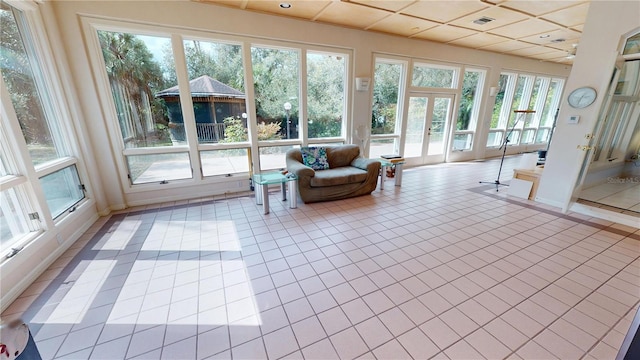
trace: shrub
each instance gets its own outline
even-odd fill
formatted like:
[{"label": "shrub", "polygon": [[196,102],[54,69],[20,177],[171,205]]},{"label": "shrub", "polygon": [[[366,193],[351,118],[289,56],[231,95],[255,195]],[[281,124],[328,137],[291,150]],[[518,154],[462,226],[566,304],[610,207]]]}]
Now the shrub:
[{"label": "shrub", "polygon": [[[225,125],[225,138],[219,142],[227,143],[248,141],[247,131],[242,120],[240,118],[228,117],[223,120]],[[276,123],[268,123],[262,122],[257,125],[257,134],[258,140],[274,140],[281,139],[279,132],[281,128],[280,124]]]}]

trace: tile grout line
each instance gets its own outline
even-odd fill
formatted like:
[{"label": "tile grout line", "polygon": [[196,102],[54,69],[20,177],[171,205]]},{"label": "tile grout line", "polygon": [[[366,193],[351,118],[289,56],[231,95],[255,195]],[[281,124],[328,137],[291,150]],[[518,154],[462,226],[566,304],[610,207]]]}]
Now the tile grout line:
[{"label": "tile grout line", "polygon": [[[544,258],[554,262],[556,262],[551,259],[548,259],[552,256],[555,255],[564,250],[568,249],[568,247],[569,247],[576,244],[576,243],[585,239],[590,236],[588,236],[581,240],[576,239],[572,239],[576,241],[566,247],[559,250],[546,258]],[[488,289],[483,290],[486,291],[487,291],[496,286],[501,284],[510,278],[512,278],[528,269],[533,266],[538,264],[536,262],[535,264],[528,267],[522,270],[516,274],[509,277],[501,282],[499,282]],[[492,264],[500,260],[504,260],[508,262],[510,262],[506,259],[504,259],[508,256],[513,254],[515,253],[511,253],[511,254],[505,256],[483,266],[483,267],[476,269],[473,270],[475,271],[480,270],[480,269]],[[461,276],[451,280],[444,284],[435,288],[431,288],[430,292],[431,291],[437,290],[437,289],[442,287],[449,283],[451,283],[456,280],[460,278],[465,277],[465,275],[461,275]],[[519,249],[519,251],[523,249],[525,249],[529,247],[539,243],[542,242],[550,237],[550,236],[545,237],[547,238],[541,239],[540,239],[535,243],[530,244],[523,248]],[[369,274],[364,274],[364,275],[357,278],[351,279],[353,280],[364,277],[365,277],[366,275],[367,279]],[[545,288],[554,283],[551,283],[549,284],[543,288],[537,291],[536,293],[540,292]],[[458,257],[453,260],[458,259],[459,259],[463,261],[464,263],[464,260],[460,259],[462,257],[467,255],[469,254],[465,254],[465,255]],[[497,242],[496,243],[488,245],[479,249],[483,249],[492,245],[495,245]],[[419,301],[420,301],[416,296],[410,300],[407,301],[407,302],[412,300],[415,299]],[[579,225],[583,223],[581,222],[579,222],[575,225],[571,227],[574,227]],[[422,324],[418,324],[415,328],[419,328]],[[522,206],[523,205],[518,203],[514,205]],[[556,219],[547,221],[547,223],[548,223],[555,220]],[[572,228],[568,228],[564,230],[563,231],[563,232],[568,230]],[[446,263],[445,263],[441,264],[437,266],[446,265]],[[448,348],[456,344],[454,343],[455,344],[451,344]],[[358,294],[360,295],[359,298],[362,299],[362,295]],[[442,353],[443,352],[447,349],[445,348],[446,349],[442,349]],[[411,329],[407,331],[408,332],[414,329],[414,328]],[[296,278],[296,283],[300,283],[297,280]],[[401,283],[398,281],[396,281],[397,284]],[[453,308],[457,307],[457,305],[454,305]],[[357,266],[357,263],[353,263],[353,264]],[[511,307],[511,308],[515,308],[515,305]],[[378,315],[374,313],[374,317]],[[352,326],[355,326],[357,324],[352,324]],[[461,240],[457,242],[464,241],[465,240]],[[362,320],[365,321],[370,318],[366,318],[368,319]],[[497,315],[496,318],[499,317],[499,315]],[[605,249],[600,252],[607,250]],[[375,350],[376,349],[372,349],[371,351]],[[440,248],[438,250],[442,249],[444,248]],[[478,250],[477,248],[474,252]],[[595,256],[599,254],[599,253],[595,255],[593,256]],[[415,257],[411,259],[416,259]],[[403,264],[399,263],[397,263],[401,265]],[[481,303],[480,305],[484,307]],[[425,271],[429,271],[430,269],[429,270],[425,270]],[[537,210],[537,207],[536,209],[533,210]],[[377,289],[381,290],[380,288]],[[468,298],[471,299],[472,297]],[[569,273],[571,271],[570,269]],[[400,284],[401,286],[403,285],[401,284]],[[438,315],[435,316],[438,317]],[[598,229],[601,230],[603,229]],[[540,262],[539,260],[538,263]],[[526,297],[525,300],[527,299]],[[400,336],[402,335],[401,333]],[[491,320],[494,320],[495,318],[494,319]]]},{"label": "tile grout line", "polygon": [[584,359],[591,351],[601,343],[603,343],[604,338],[612,331],[614,331],[616,326],[623,321],[626,316],[630,313],[639,311],[638,310],[638,306],[640,305],[640,300],[638,300],[625,314],[624,316],[623,316],[617,321],[599,338],[587,351],[580,359]]},{"label": "tile grout line", "polygon": [[[465,275],[461,275],[461,276],[450,281],[442,285],[435,288],[431,288],[430,292],[431,291],[437,290],[439,288],[446,285],[446,284],[451,283],[457,279],[464,277],[465,277]],[[507,257],[505,256],[501,258],[499,258],[493,262],[487,264],[480,268],[473,270],[475,271],[492,264],[498,261],[498,260],[502,260],[509,261],[503,258]],[[423,322],[422,324],[418,324],[414,327],[404,333],[398,335],[400,336],[408,332],[414,330],[412,329],[418,328],[418,330],[420,326],[424,324]],[[519,250],[521,250],[534,245],[547,239],[548,237],[544,239],[541,239],[537,242],[533,244],[530,244],[526,247]],[[501,282],[499,282],[488,289],[483,290],[486,291],[502,283],[508,279],[506,279]],[[420,301],[417,296],[414,296],[411,300],[405,301],[407,302],[401,303],[403,304],[414,299]],[[353,280],[364,277],[366,276],[368,279],[368,274],[366,274],[357,278],[351,279]],[[495,243],[486,246],[479,249],[483,249],[492,245],[495,245]],[[400,281],[396,281],[396,283],[400,285],[404,287],[402,284],[400,284]],[[368,318],[358,323],[359,324],[371,318]],[[383,344],[371,350],[372,351],[381,346],[385,344]],[[529,268],[525,268],[525,269],[520,271],[518,274],[520,273]],[[375,317],[379,316],[372,311],[372,314],[373,312]],[[446,349],[447,348],[443,349],[442,348],[441,352],[444,352]],[[567,248],[564,248],[558,251],[559,252],[566,249]],[[441,264],[437,266],[446,265],[446,263],[445,263]],[[363,295],[358,294],[360,295],[359,297],[361,300]],[[515,275],[513,275],[509,278],[515,277],[517,274]],[[456,305],[455,305],[451,308],[455,308],[458,306]],[[463,256],[455,258],[455,259],[459,259]],[[538,292],[542,291],[545,288],[541,289]],[[353,264],[357,266],[357,263],[353,263]],[[449,347],[454,345],[456,343],[452,344]],[[356,324],[352,324],[352,326],[355,326]],[[552,256],[551,254],[547,259]],[[496,318],[499,316],[500,315],[496,315]],[[399,263],[397,264],[401,265],[403,264]],[[381,288],[378,288],[378,290],[381,290]],[[439,317],[437,314],[435,317]],[[579,241],[581,240],[576,240],[576,242]],[[558,253],[554,253],[553,255],[557,254]],[[397,306],[401,305],[402,304],[398,304]],[[440,248],[438,250],[442,249],[444,248]],[[548,259],[551,261],[554,261],[550,259]],[[484,307],[481,303],[480,305]],[[428,271],[430,270],[426,270],[424,271]],[[474,252],[477,251],[476,249]],[[411,259],[415,259],[415,256],[414,258]],[[472,297],[468,298],[471,299]],[[514,308],[515,306],[511,307]],[[510,255],[514,253],[509,254]],[[469,254],[464,255],[465,256]],[[465,261],[463,260],[462,260],[463,262]],[[551,221],[553,221],[552,219]],[[461,241],[463,241],[462,239]],[[373,245],[375,245],[374,243]],[[570,244],[569,246],[571,246]],[[382,270],[384,270],[383,268]],[[340,306],[339,304],[338,306]],[[491,320],[494,320],[495,318],[494,319]],[[427,321],[429,321],[428,319]],[[480,327],[482,327],[481,325]],[[375,260],[374,261],[375,263]],[[366,302],[365,303],[366,305]],[[473,322],[473,319],[472,320]]]},{"label": "tile grout line", "polygon": [[[508,356],[516,355],[516,352],[529,342],[534,341],[536,336],[548,329],[553,332],[554,331],[549,329],[551,325],[552,325],[560,319],[570,311],[574,309],[576,306],[584,301],[588,301],[587,298],[594,293],[627,267],[631,266],[633,262],[638,260],[640,256],[637,256],[636,258],[624,267],[619,270],[607,280],[603,282],[588,294],[582,297],[582,299],[576,304],[572,306],[560,315],[555,317],[557,318],[533,336],[531,336],[528,342],[522,345],[515,350],[511,352]],[[591,257],[587,261],[591,260],[617,244],[624,239],[622,239],[604,249],[599,253]],[[575,309],[592,319],[600,323],[600,321],[592,317],[588,314],[584,314],[582,311]],[[554,282],[546,286],[538,292],[543,290],[552,284],[554,284],[557,280],[554,281]],[[575,270],[577,268],[572,269],[564,275],[562,277]],[[563,338],[566,341],[577,347],[579,347],[568,340]],[[592,347],[593,348],[601,341],[597,341]],[[551,352],[542,345],[538,344],[540,346]],[[606,336],[610,329],[602,336]],[[586,263],[586,261],[579,265],[580,266]],[[582,356],[584,357],[591,349]],[[589,275],[583,274],[584,275],[590,277]],[[599,305],[595,304],[596,306],[600,307]],[[561,302],[561,300],[555,299]]]}]

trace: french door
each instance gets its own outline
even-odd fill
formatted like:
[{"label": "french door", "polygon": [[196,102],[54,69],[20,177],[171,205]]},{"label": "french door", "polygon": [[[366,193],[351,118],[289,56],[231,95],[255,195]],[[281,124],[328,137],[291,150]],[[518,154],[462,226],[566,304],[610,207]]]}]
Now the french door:
[{"label": "french door", "polygon": [[410,92],[405,104],[405,118],[406,128],[403,154],[408,164],[415,165],[444,162],[448,152],[453,112],[454,94],[441,94],[418,92]]}]

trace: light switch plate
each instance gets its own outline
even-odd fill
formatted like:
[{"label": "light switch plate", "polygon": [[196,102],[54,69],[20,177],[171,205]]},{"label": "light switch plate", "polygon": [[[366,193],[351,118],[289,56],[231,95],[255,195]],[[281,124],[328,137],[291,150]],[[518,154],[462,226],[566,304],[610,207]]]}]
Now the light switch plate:
[{"label": "light switch plate", "polygon": [[571,115],[573,116],[569,116],[568,123],[571,124],[578,124],[579,120],[580,120],[580,116],[578,115]]}]

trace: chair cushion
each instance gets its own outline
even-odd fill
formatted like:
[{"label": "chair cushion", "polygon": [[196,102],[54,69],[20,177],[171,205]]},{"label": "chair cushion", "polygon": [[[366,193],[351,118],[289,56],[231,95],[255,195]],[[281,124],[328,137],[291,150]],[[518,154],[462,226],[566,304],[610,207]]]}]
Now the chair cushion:
[{"label": "chair cushion", "polygon": [[303,164],[315,170],[324,170],[329,169],[329,164],[325,147],[303,147],[300,149],[302,156]]},{"label": "chair cushion", "polygon": [[310,183],[310,187],[320,187],[341,185],[357,183],[363,183],[367,178],[367,171],[354,167],[347,166],[345,167],[334,168],[316,172],[314,177],[311,178]]}]

